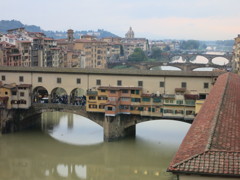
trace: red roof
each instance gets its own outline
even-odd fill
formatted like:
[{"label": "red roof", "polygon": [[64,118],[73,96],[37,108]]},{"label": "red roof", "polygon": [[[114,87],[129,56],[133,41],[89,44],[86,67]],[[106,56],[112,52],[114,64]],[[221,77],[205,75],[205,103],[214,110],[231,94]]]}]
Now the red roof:
[{"label": "red roof", "polygon": [[212,175],[229,176],[236,176],[240,177],[240,110],[239,112],[240,104],[240,78],[238,75],[230,73],[226,73],[218,77],[217,81],[206,100],[183,141],[179,149],[171,163],[168,169],[168,171],[175,173]]}]

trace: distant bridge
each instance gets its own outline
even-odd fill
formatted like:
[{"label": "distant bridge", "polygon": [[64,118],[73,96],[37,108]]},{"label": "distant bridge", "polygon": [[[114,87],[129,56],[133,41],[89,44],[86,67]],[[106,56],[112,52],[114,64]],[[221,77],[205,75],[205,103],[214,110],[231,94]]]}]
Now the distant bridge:
[{"label": "distant bridge", "polygon": [[166,66],[170,66],[178,68],[183,71],[192,71],[195,69],[199,68],[203,68],[210,67],[220,69],[227,69],[228,66],[229,68],[229,64],[225,65],[209,64],[197,64],[186,62],[188,63],[180,63],[162,62],[141,62],[143,63],[135,62],[119,62],[117,63],[112,63],[107,66],[110,68],[120,65],[124,65],[134,67],[137,69],[147,70],[151,70],[153,67]]},{"label": "distant bridge", "polygon": [[[137,69],[141,69],[148,70],[152,69],[153,67],[164,66],[171,66],[176,67],[182,70],[183,71],[193,71],[194,69],[201,68],[209,67],[227,70],[231,65],[232,58],[232,54],[217,55],[205,54],[195,53],[197,54],[180,54],[172,53],[174,54],[165,55],[164,58],[166,59],[165,62],[160,61],[152,62],[131,62],[127,61],[121,62],[112,62],[108,63],[108,68],[112,68],[116,66],[122,65],[134,67]],[[214,58],[217,58],[220,57],[227,59],[229,62],[228,64],[222,65],[214,64],[213,61]],[[191,59],[192,60],[198,56],[201,56],[206,58],[208,61],[206,64],[202,63],[191,63]],[[174,57],[183,57],[181,58],[187,62],[185,63],[176,63],[172,62],[172,61]]]}]

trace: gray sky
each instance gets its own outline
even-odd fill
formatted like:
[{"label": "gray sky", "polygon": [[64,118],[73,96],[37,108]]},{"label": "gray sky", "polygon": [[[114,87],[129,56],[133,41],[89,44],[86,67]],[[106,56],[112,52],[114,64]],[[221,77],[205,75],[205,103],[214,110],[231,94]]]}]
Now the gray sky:
[{"label": "gray sky", "polygon": [[216,40],[233,39],[240,33],[240,0],[0,0],[1,7],[0,12],[1,20],[20,20],[23,24],[40,26],[45,30],[58,30],[65,31],[70,28],[74,30],[92,30],[103,29],[111,32],[123,38],[131,25],[137,37],[145,37],[149,39],[163,39],[167,38],[174,39]]}]

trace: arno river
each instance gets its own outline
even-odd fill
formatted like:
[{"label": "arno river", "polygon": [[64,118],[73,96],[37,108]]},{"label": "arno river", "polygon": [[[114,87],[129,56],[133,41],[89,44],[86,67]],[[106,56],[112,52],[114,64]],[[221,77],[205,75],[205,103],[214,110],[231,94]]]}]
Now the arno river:
[{"label": "arno river", "polygon": [[[121,141],[108,143],[103,142],[103,129],[98,125],[89,120],[77,115],[57,112],[51,113],[44,113],[35,128],[12,134],[0,135],[0,180],[57,180],[61,179],[70,180],[76,179],[87,180],[176,180],[176,176],[166,172],[168,166],[190,126],[189,124],[182,122],[167,120],[156,120],[143,123],[137,125],[137,132],[136,138],[129,139],[125,139]],[[194,63],[207,63],[206,59],[202,57],[197,57]],[[216,58],[216,64],[224,64],[228,63],[224,58]],[[212,70],[212,68],[204,68],[201,70]],[[167,70],[172,70],[172,67],[167,67]],[[181,57],[178,61],[182,61]]]},{"label": "arno river", "polygon": [[65,179],[69,180],[73,179],[100,180],[152,180],[156,179],[167,180],[173,180],[177,178],[171,174],[166,172],[168,166],[190,126],[189,124],[182,122],[167,120],[156,120],[143,123],[137,125],[137,138],[125,139],[121,141],[108,143],[103,142],[103,128],[87,119],[77,115],[58,112],[51,113],[44,113],[35,128],[12,134],[0,135],[0,180],[36,180],[41,179],[54,180]]}]

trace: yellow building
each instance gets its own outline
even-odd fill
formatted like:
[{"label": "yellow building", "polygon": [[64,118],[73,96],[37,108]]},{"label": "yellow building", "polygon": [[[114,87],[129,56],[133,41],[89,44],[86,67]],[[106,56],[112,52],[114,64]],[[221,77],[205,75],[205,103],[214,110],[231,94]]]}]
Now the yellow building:
[{"label": "yellow building", "polygon": [[12,95],[15,94],[13,93],[17,91],[16,84],[12,84],[2,85],[1,83],[0,90],[0,102],[2,107],[8,109],[12,109]]},{"label": "yellow building", "polygon": [[197,100],[196,102],[195,109],[195,113],[198,114],[205,100]]}]

